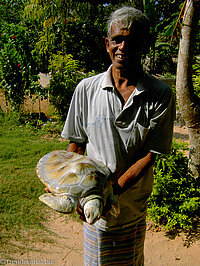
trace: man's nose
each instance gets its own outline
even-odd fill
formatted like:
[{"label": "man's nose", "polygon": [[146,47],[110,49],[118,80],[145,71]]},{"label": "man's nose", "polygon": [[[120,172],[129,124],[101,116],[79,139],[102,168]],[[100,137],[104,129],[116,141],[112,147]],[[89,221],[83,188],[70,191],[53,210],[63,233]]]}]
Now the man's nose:
[{"label": "man's nose", "polygon": [[119,45],[119,49],[121,50],[125,49],[126,44],[124,39]]}]

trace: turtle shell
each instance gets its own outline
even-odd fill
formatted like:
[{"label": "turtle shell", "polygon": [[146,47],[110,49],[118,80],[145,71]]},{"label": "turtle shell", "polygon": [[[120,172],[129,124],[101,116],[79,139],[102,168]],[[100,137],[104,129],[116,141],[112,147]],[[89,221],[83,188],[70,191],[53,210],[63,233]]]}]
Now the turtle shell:
[{"label": "turtle shell", "polygon": [[97,189],[104,188],[102,187],[106,186],[108,176],[110,175],[110,171],[103,163],[85,156],[72,152],[68,152],[64,150],[57,150],[47,154],[40,159],[37,165],[36,170],[37,174],[39,178],[48,188],[52,193],[57,194],[65,194],[63,193],[79,195],[84,191],[87,191],[94,188]]}]

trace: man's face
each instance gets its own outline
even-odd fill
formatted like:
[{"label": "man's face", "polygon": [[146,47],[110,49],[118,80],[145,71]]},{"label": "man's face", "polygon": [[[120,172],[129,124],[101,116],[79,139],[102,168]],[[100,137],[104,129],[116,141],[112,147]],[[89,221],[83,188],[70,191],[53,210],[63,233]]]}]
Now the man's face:
[{"label": "man's face", "polygon": [[140,63],[141,56],[142,50],[138,43],[137,42],[137,36],[133,36],[135,35],[129,30],[125,29],[119,24],[113,24],[111,30],[111,35],[109,39],[107,37],[105,40],[107,52],[108,52],[112,61],[113,67],[122,70],[127,70],[136,64]]}]

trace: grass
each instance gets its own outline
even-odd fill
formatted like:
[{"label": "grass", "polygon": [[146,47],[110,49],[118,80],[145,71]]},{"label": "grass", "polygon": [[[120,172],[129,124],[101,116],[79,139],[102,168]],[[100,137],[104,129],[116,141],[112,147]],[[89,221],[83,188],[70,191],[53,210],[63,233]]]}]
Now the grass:
[{"label": "grass", "polygon": [[[45,232],[43,224],[48,214],[49,210],[45,205],[38,200],[39,195],[44,194],[44,186],[36,176],[35,169],[37,162],[44,154],[56,149],[67,149],[67,141],[59,141],[58,138],[43,138],[28,127],[20,125],[15,117],[11,117],[0,114],[0,187],[0,252],[5,258],[5,253],[8,253],[9,246],[13,249],[11,242],[14,241],[19,241],[24,242],[29,240],[31,234],[35,239],[36,235],[40,238],[42,236],[41,232]],[[44,236],[42,242],[45,238]]]}]

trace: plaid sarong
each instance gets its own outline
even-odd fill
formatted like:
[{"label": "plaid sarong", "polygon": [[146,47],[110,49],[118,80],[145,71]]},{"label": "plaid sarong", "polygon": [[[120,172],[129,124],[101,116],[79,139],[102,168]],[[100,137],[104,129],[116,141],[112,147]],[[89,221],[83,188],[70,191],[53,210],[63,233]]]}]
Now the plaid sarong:
[{"label": "plaid sarong", "polygon": [[146,223],[144,219],[142,221],[132,226],[125,229],[121,229],[120,231],[109,231],[105,232],[98,229],[93,225],[89,225],[86,223],[84,223],[84,266],[105,265],[129,265],[140,266],[144,265],[144,243],[146,228]]}]

